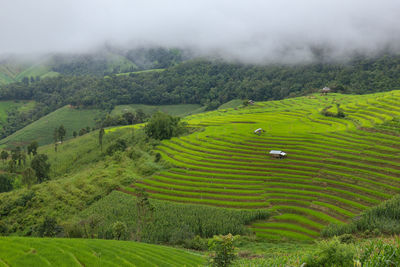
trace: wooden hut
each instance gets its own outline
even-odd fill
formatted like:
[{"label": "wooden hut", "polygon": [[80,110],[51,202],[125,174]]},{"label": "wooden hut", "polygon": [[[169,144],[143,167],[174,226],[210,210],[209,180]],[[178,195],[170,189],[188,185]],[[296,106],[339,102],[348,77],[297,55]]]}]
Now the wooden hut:
[{"label": "wooden hut", "polygon": [[329,87],[325,87],[321,90],[321,94],[325,95],[331,92],[331,89]]}]

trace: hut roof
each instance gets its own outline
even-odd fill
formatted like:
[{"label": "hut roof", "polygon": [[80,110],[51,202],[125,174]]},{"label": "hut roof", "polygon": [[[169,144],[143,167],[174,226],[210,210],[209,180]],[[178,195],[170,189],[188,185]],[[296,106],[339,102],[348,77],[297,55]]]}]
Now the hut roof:
[{"label": "hut roof", "polygon": [[264,130],[261,128],[259,128],[254,131],[254,132],[258,132]]},{"label": "hut roof", "polygon": [[280,155],[284,155],[282,156],[286,155],[286,153],[282,151],[275,150],[271,150],[269,154]]}]

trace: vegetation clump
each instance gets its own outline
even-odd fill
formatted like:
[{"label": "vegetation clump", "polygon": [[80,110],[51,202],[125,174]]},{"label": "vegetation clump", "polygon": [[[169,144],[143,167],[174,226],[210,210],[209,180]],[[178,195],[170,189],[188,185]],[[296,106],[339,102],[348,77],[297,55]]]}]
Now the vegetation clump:
[{"label": "vegetation clump", "polygon": [[164,113],[156,112],[147,123],[144,129],[148,137],[160,140],[167,139],[183,134],[186,130],[185,123],[181,122],[179,117],[174,117]]},{"label": "vegetation clump", "polygon": [[238,239],[239,236],[234,236],[230,233],[227,235],[217,235],[212,238],[209,242],[209,250],[213,252],[209,255],[209,262],[211,266],[226,267],[230,265],[237,257],[235,250],[234,241]]}]

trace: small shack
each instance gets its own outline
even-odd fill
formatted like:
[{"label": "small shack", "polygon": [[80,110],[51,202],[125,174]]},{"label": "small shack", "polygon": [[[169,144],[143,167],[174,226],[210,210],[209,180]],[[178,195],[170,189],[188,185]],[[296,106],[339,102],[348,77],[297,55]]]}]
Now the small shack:
[{"label": "small shack", "polygon": [[282,151],[275,150],[271,150],[269,153],[271,157],[278,158],[285,158],[287,155],[288,154]]},{"label": "small shack", "polygon": [[321,94],[325,95],[331,92],[331,89],[329,87],[325,87],[321,90]]},{"label": "small shack", "polygon": [[255,102],[252,100],[248,100],[248,104],[251,105],[253,105]]},{"label": "small shack", "polygon": [[257,128],[259,129],[254,130],[254,134],[260,135],[266,131],[261,128]]}]

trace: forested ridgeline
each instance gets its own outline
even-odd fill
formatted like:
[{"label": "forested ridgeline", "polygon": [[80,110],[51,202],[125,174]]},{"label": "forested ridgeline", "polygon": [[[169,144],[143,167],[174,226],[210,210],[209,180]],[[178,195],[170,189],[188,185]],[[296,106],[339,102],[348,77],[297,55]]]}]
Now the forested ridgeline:
[{"label": "forested ridgeline", "polygon": [[67,104],[84,107],[94,107],[110,110],[116,105],[136,103],[157,105],[189,103],[206,105],[210,109],[216,108],[221,104],[233,99],[273,100],[302,95],[316,91],[325,86],[329,86],[335,91],[343,93],[354,93],[359,94],[400,89],[400,56],[387,55],[373,59],[358,58],[346,64],[315,64],[291,66],[275,65],[265,66],[236,64],[217,61],[195,60],[188,61],[169,68],[161,72],[153,72],[131,73],[127,75],[111,75],[106,77],[90,76],[72,76],[60,75],[56,77],[10,84],[0,87],[0,100],[33,100],[44,105],[38,112],[43,113],[43,108],[47,113]]},{"label": "forested ridgeline", "polygon": [[155,104],[204,103],[208,101],[216,101],[223,103],[235,98],[247,98],[257,100],[280,99],[290,96],[296,96],[317,90],[327,85],[343,93],[369,93],[396,89],[400,89],[400,56],[384,56],[374,59],[358,59],[346,64],[317,64],[290,66],[275,65],[267,66],[245,65],[215,61],[195,60],[182,63],[163,72],[148,72],[102,78],[87,76],[76,77],[72,76],[59,76],[29,83],[15,83],[3,86],[0,90],[0,99],[4,100],[15,99],[32,99],[56,108],[65,104],[106,107],[110,105],[132,103]]}]

